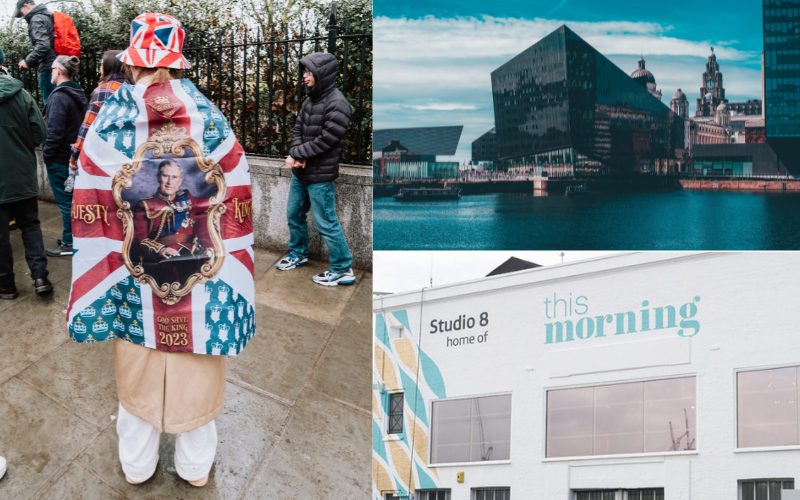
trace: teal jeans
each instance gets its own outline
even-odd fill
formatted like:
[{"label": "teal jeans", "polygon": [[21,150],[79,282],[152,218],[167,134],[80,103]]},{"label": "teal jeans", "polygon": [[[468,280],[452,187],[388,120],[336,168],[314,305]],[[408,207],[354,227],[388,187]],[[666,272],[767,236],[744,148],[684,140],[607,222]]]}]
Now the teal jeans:
[{"label": "teal jeans", "polygon": [[297,176],[292,176],[287,205],[287,216],[290,235],[289,250],[301,257],[307,257],[309,250],[309,240],[307,222],[307,214],[310,208],[315,227],[324,240],[328,248],[330,267],[335,272],[344,273],[352,267],[352,256],[336,213],[335,204],[335,187],[332,181],[319,183],[305,184],[298,180]]},{"label": "teal jeans", "polygon": [[71,215],[72,193],[64,191],[64,183],[68,176],[68,168],[67,164],[53,163],[46,164],[49,182],[53,192],[56,203],[61,213],[63,226],[61,241],[65,245],[72,246],[73,240],[71,229]]}]

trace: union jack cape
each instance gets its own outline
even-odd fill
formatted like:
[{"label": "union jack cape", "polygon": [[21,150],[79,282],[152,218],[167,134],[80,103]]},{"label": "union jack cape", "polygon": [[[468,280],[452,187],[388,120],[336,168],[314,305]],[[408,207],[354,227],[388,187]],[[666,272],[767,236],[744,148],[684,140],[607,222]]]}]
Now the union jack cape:
[{"label": "union jack cape", "polygon": [[[105,102],[87,134],[78,162],[78,172],[73,193],[72,220],[75,253],[72,262],[72,281],[67,312],[68,335],[77,342],[90,343],[118,338],[156,350],[213,355],[238,355],[255,333],[255,307],[251,177],[244,152],[220,111],[186,78],[143,87],[124,84]],[[161,167],[168,162],[180,165],[184,196],[181,203],[162,201],[156,213],[146,212],[149,220],[161,223],[143,246],[142,234],[136,234],[134,220],[146,220],[140,208],[160,193]],[[176,239],[179,231],[187,242],[195,234],[194,240],[179,247],[183,253],[171,260],[154,250]],[[158,239],[174,225],[174,235]]]}]

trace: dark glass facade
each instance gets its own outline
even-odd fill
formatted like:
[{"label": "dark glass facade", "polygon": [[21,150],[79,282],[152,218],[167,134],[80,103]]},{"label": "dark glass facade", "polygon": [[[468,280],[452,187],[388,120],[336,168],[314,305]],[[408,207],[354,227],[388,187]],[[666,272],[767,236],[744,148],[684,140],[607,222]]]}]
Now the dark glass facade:
[{"label": "dark glass facade", "polygon": [[763,0],[764,42],[764,69],[766,134],[768,138],[800,138],[800,0]]},{"label": "dark glass facade", "polygon": [[494,128],[484,134],[474,141],[472,143],[472,162],[495,162],[497,158],[496,141],[496,134]]},{"label": "dark glass facade", "polygon": [[656,159],[673,159],[684,143],[682,120],[644,88],[568,28],[562,26],[494,71],[491,76],[494,102],[497,152],[499,161],[517,165],[547,165],[552,163],[571,165],[578,171],[582,168],[595,172],[630,173],[651,171]]},{"label": "dark glass facade", "polygon": [[695,145],[693,152],[692,167],[686,172],[696,176],[711,177],[739,177],[762,176],[787,176],[791,174],[773,149],[769,144],[752,144],[717,144]]}]

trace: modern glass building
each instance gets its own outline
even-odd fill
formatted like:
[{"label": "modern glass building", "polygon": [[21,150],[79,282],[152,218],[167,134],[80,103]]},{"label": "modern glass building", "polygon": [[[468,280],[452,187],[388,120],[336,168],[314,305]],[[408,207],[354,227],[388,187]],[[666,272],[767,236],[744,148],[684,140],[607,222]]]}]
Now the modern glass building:
[{"label": "modern glass building", "polygon": [[765,123],[767,139],[795,174],[800,173],[800,95],[800,0],[763,0]]},{"label": "modern glass building", "polygon": [[627,174],[651,171],[656,160],[673,159],[684,143],[684,123],[665,105],[566,26],[562,26],[491,73],[495,118],[497,154],[500,161],[512,165],[572,165],[578,172],[583,168],[606,173]]}]

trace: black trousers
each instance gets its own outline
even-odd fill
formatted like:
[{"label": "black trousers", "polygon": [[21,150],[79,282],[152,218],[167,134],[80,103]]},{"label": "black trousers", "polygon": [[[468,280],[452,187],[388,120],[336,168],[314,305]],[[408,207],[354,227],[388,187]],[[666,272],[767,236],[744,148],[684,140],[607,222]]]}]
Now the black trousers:
[{"label": "black trousers", "polygon": [[14,218],[22,236],[25,253],[25,258],[33,280],[46,277],[48,273],[40,222],[38,218],[38,202],[37,197],[27,199],[0,205],[0,289],[7,289],[15,287],[13,267],[13,254],[10,238],[9,223]]}]

